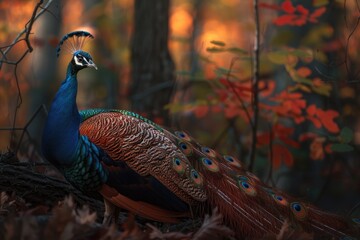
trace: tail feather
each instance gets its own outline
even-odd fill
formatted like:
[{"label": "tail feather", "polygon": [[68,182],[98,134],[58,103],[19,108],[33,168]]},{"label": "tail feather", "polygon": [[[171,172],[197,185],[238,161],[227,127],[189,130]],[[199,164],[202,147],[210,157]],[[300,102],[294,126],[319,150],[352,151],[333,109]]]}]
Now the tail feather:
[{"label": "tail feather", "polygon": [[225,221],[236,231],[237,236],[241,237],[246,236],[250,238],[260,237],[270,233],[278,235],[286,222],[290,221],[291,228],[296,229],[301,229],[315,234],[315,236],[331,236],[337,238],[347,237],[350,231],[348,223],[343,219],[337,216],[325,213],[308,204],[298,202],[294,199],[279,191],[271,188],[262,182],[253,174],[245,169],[240,161],[233,157],[229,156],[221,156],[212,149],[202,146],[186,133],[178,131],[173,133],[166,131],[165,133],[183,152],[205,181],[204,186],[208,199],[209,206],[216,206],[224,216]]},{"label": "tail feather", "polygon": [[181,212],[177,212],[166,210],[148,203],[139,201],[135,201],[121,194],[117,191],[109,186],[104,185],[99,192],[110,202],[117,206],[130,211],[134,213],[156,221],[164,222],[175,223],[179,222],[179,218],[190,217],[188,213]]}]

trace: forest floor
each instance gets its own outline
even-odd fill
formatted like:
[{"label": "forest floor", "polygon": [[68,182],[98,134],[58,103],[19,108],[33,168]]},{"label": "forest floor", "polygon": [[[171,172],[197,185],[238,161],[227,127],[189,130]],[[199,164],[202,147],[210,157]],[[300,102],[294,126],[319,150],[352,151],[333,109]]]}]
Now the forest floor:
[{"label": "forest floor", "polygon": [[68,183],[56,172],[52,166],[46,163],[20,162],[13,153],[7,152],[0,155],[0,239],[8,240],[19,239],[35,240],[42,239],[130,239],[219,239],[228,238],[233,232],[222,224],[222,215],[214,211],[211,217],[206,217],[201,225],[201,220],[188,220],[178,224],[163,224],[155,222],[150,222],[130,214],[120,214],[120,224],[108,226],[101,225],[104,209],[102,201],[87,197]]}]

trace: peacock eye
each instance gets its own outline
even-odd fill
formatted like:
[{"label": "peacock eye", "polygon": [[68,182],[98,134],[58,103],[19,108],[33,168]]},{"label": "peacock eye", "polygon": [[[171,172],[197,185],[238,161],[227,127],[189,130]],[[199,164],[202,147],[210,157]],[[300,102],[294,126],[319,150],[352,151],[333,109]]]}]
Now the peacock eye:
[{"label": "peacock eye", "polygon": [[213,159],[207,158],[202,158],[201,160],[203,165],[204,165],[206,169],[213,172],[217,172],[219,171],[219,167],[216,161],[211,160]]},{"label": "peacock eye", "polygon": [[255,196],[257,194],[256,189],[248,182],[244,178],[240,177],[237,182],[240,189],[248,195],[253,196]]},{"label": "peacock eye", "polygon": [[192,169],[190,173],[190,177],[195,185],[199,187],[201,187],[203,183],[203,180],[200,174],[194,169]]},{"label": "peacock eye", "polygon": [[306,218],[307,216],[307,211],[305,207],[301,203],[297,202],[293,202],[292,204],[291,202],[290,208],[291,206],[291,210],[295,216],[298,220],[302,220]]},{"label": "peacock eye", "polygon": [[272,194],[273,199],[278,203],[282,205],[287,206],[288,204],[287,200],[282,196],[280,195]]},{"label": "peacock eye", "polygon": [[79,62],[83,62],[83,58],[80,56],[77,57],[78,61]]}]

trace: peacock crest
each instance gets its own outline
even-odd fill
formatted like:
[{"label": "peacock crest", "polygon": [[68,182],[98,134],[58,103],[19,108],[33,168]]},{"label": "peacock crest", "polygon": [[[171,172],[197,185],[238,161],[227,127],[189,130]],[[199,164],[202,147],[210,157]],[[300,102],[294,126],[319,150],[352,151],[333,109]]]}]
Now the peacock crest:
[{"label": "peacock crest", "polygon": [[64,36],[63,37],[58,44],[56,52],[57,52],[57,57],[59,57],[61,49],[65,49],[63,51],[67,52],[65,53],[73,54],[78,51],[82,50],[82,49],[84,45],[89,39],[93,39],[94,37],[91,33],[84,31],[76,31],[69,33]]}]

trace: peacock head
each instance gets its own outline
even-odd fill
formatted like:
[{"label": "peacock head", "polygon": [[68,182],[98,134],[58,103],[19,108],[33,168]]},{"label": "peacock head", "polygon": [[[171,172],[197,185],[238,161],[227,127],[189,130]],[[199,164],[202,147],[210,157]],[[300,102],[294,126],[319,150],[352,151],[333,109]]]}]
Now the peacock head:
[{"label": "peacock head", "polygon": [[79,50],[75,52],[74,52],[72,61],[71,62],[71,63],[75,69],[79,71],[80,70],[88,67],[92,67],[96,69],[97,71],[97,67],[93,61],[91,55],[85,51]]},{"label": "peacock head", "polygon": [[61,40],[57,48],[57,57],[59,57],[60,53],[60,51],[64,48],[66,52],[71,53],[72,55],[72,59],[70,63],[71,66],[74,71],[77,72],[82,69],[89,67],[93,67],[93,68],[97,69],[97,67],[93,61],[92,56],[88,53],[82,50],[82,48],[87,39],[91,39],[95,37],[88,32],[84,31],[75,31],[65,35]]}]

